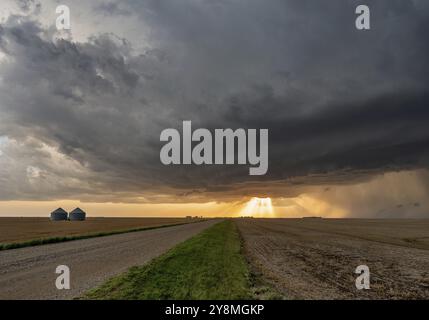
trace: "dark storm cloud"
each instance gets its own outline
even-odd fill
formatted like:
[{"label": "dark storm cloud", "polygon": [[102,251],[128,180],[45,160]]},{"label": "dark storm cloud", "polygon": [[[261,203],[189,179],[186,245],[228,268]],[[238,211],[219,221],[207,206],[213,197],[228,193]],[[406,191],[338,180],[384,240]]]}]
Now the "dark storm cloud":
[{"label": "dark storm cloud", "polygon": [[[428,104],[429,44],[425,39],[429,23],[429,5],[422,1],[370,1],[372,24],[371,31],[357,31],[354,26],[356,1],[255,1],[130,1],[106,1],[93,6],[95,14],[106,14],[113,17],[127,15],[142,23],[135,28],[150,29],[143,50],[138,39],[123,39],[115,36],[117,25],[106,25],[106,33],[92,36],[88,41],[52,40],[50,30],[46,30],[31,17],[12,16],[0,26],[0,49],[7,57],[0,65],[0,134],[22,142],[29,137],[56,148],[64,155],[80,164],[82,172],[77,178],[70,171],[68,178],[85,182],[81,191],[73,180],[58,189],[58,196],[112,199],[112,194],[125,201],[138,201],[139,194],[147,201],[159,201],[155,194],[181,195],[183,201],[207,198],[222,199],[232,196],[263,194],[296,195],[311,185],[349,183],[384,171],[428,167],[429,133],[427,126],[429,118]],[[263,177],[248,177],[248,167],[163,167],[159,160],[159,134],[164,128],[180,126],[182,120],[192,120],[194,128],[268,128],[270,132],[270,163],[268,175]],[[36,172],[32,168],[21,180],[13,179],[15,187],[1,193],[3,198],[12,199],[31,198],[31,193],[23,186]],[[52,167],[43,169],[45,161],[37,162],[36,176]],[[45,198],[43,187],[39,193],[33,190],[34,197]],[[40,148],[34,148],[34,154],[40,154]]]},{"label": "dark storm cloud", "polygon": [[94,8],[95,11],[99,11],[104,14],[110,15],[114,15],[125,16],[131,15],[131,11],[121,8],[119,4],[115,2],[108,2],[106,3],[102,3],[98,5]]},{"label": "dark storm cloud", "polygon": [[16,1],[19,7],[23,12],[27,13],[31,11],[32,11],[36,14],[38,14],[40,11],[41,5],[39,1],[33,0],[18,0]]}]

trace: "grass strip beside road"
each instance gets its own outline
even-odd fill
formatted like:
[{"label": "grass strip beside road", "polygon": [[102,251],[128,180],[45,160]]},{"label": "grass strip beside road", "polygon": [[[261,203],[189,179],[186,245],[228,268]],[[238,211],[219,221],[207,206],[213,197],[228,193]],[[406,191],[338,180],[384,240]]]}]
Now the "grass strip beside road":
[{"label": "grass strip beside road", "polygon": [[178,245],[163,255],[155,259],[145,266],[133,267],[126,273],[111,279],[101,286],[88,292],[82,299],[128,299],[132,300],[145,299],[178,299],[182,300],[191,299],[253,299],[254,297],[251,287],[250,273],[245,259],[241,252],[241,242],[236,226],[230,219],[217,224],[188,240]]},{"label": "grass strip beside road", "polygon": [[[0,251],[20,248],[50,244],[84,239],[88,239],[97,237],[101,237],[120,234],[144,231],[169,227],[183,225],[197,222],[184,222],[186,223],[181,223],[161,225],[120,230],[102,232],[86,234],[71,236],[61,236],[30,240],[22,242],[0,244]],[[200,222],[205,220],[200,220]]]}]

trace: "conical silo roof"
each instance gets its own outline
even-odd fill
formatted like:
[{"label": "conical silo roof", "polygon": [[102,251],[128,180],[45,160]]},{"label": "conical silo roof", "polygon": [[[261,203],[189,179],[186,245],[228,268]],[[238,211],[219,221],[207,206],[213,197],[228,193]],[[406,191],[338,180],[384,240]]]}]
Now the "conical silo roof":
[{"label": "conical silo roof", "polygon": [[59,208],[55,210],[51,213],[56,214],[67,214],[67,213],[64,209],[60,208]]},{"label": "conical silo roof", "polygon": [[82,209],[78,208],[76,208],[69,213],[71,214],[75,214],[77,213],[80,214],[78,213],[82,214],[82,213],[84,214],[85,213]]}]

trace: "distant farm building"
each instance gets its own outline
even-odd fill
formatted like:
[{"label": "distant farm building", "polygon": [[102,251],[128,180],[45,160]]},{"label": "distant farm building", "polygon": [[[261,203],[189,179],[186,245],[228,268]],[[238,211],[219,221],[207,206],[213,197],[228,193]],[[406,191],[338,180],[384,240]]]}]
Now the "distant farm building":
[{"label": "distant farm building", "polygon": [[68,216],[67,212],[63,209],[62,208],[58,208],[51,213],[50,218],[53,221],[62,221],[67,220]]},{"label": "distant farm building", "polygon": [[77,208],[70,212],[69,216],[69,220],[72,221],[82,221],[86,219],[86,213],[82,210],[79,208]]}]

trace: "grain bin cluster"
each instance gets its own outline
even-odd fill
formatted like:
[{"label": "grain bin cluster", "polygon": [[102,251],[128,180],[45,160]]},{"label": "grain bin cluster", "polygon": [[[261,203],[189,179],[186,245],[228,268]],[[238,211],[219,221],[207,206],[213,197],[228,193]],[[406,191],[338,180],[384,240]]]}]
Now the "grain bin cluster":
[{"label": "grain bin cluster", "polygon": [[82,210],[79,208],[77,208],[73,210],[68,214],[64,209],[60,208],[58,208],[51,213],[50,218],[53,221],[68,221],[66,220],[75,221],[82,221],[86,220],[86,213]]}]

